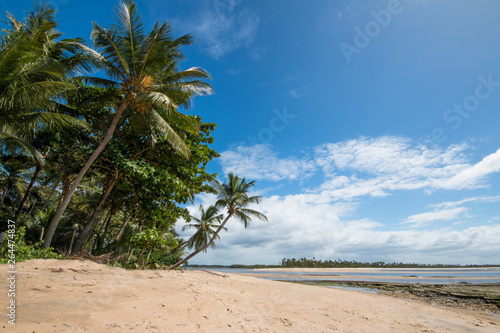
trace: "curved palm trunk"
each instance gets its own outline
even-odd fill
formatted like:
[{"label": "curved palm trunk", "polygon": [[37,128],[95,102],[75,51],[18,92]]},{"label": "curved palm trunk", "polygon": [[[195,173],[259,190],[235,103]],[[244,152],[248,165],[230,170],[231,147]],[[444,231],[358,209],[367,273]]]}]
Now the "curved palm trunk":
[{"label": "curved palm trunk", "polygon": [[111,182],[105,189],[102,194],[97,206],[96,207],[93,212],[86,224],[83,230],[80,234],[71,251],[71,253],[77,253],[80,251],[83,244],[87,236],[94,224],[103,206],[112,190],[116,184],[118,180],[118,173],[116,173],[114,178]]},{"label": "curved palm trunk", "polygon": [[103,229],[100,234],[101,234],[101,236],[96,248],[97,254],[100,250],[105,248],[105,246],[104,242],[108,233],[109,227],[111,223],[110,223],[112,219],[116,214],[118,211],[120,207],[120,205],[116,206],[117,207],[112,208],[108,217],[106,224],[105,224]]},{"label": "curved palm trunk", "polygon": [[116,240],[118,241],[120,240],[123,234],[125,229],[129,222],[131,218],[131,216],[129,213],[128,217],[126,214],[124,222],[122,225],[121,230],[120,228],[118,235],[117,233]]},{"label": "curved palm trunk", "polygon": [[195,235],[194,235],[186,241],[183,242],[176,247],[168,253],[167,254],[166,256],[172,255],[173,254],[178,250],[183,247],[187,244],[193,240]]},{"label": "curved palm trunk", "polygon": [[228,220],[232,217],[233,213],[230,213],[219,227],[211,239],[207,244],[200,248],[195,250],[195,251],[186,257],[175,264],[167,268],[167,269],[172,270],[177,268],[184,263],[199,253],[205,250],[214,242],[217,237],[219,233],[224,227]]},{"label": "curved palm trunk", "polygon": [[45,248],[50,246],[56,229],[70,201],[72,196],[86,173],[110,140],[122,115],[129,103],[128,99],[125,99],[120,106],[116,113],[104,138],[87,161],[84,166],[80,171],[70,188],[67,196],[57,210],[47,230],[43,247]]},{"label": "curved palm trunk", "polygon": [[41,170],[42,169],[40,165],[37,165],[35,172],[26,191],[24,195],[17,211],[14,217],[14,221],[17,221],[23,209],[24,204],[28,198],[30,193],[39,174]]}]

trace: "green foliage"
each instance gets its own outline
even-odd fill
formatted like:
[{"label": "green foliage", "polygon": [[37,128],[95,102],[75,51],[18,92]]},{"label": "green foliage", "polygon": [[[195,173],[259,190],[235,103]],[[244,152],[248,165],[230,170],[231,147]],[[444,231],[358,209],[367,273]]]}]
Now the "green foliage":
[{"label": "green foliage", "polygon": [[180,260],[180,257],[179,257],[175,255],[169,255],[165,253],[158,251],[153,251],[151,254],[149,261],[151,263],[163,266],[170,266],[174,264]]},{"label": "green foliage", "polygon": [[[320,260],[303,258],[299,259],[294,258],[290,259],[284,258],[282,260],[281,267],[292,268],[453,268],[462,267],[464,266],[449,264],[426,264],[394,262],[390,263],[386,263],[381,261],[377,262],[361,262],[342,260],[338,259],[334,261],[330,260]],[[472,264],[466,267],[474,267]],[[482,265],[479,267],[488,267],[483,265]]]},{"label": "green foliage", "polygon": [[[0,220],[15,219],[18,227],[27,226],[23,244],[33,244],[43,231],[50,244],[60,252],[69,250],[70,245],[97,255],[108,253],[122,256],[134,249],[129,261],[146,261],[162,265],[174,261],[175,257],[165,255],[179,244],[172,226],[181,217],[189,222],[190,218],[186,205],[199,193],[216,193],[210,185],[218,175],[206,171],[207,164],[219,156],[211,147],[215,124],[203,122],[199,116],[180,113],[190,106],[192,97],[212,93],[212,87],[206,81],[211,76],[201,68],[179,69],[178,64],[183,58],[180,47],[192,43],[188,35],[173,39],[169,23],[155,25],[151,34],[144,30],[134,2],[124,1],[117,10],[116,22],[107,30],[94,25],[95,50],[83,45],[81,39],[62,40],[63,33],[56,31],[55,11],[47,5],[35,5],[22,22],[7,14],[0,36],[0,140],[3,146],[0,164]],[[119,106],[127,105],[110,141],[79,182],[75,183],[76,176],[105,136]],[[79,76],[100,69],[107,76],[103,79]],[[29,247],[31,255],[36,252],[38,257],[50,255],[51,251],[43,252],[37,244]],[[58,206],[72,198],[59,221]],[[113,55],[122,55],[125,63],[118,62]],[[34,84],[33,93],[25,93]],[[7,226],[0,224],[0,232]],[[113,50],[112,44],[120,46]],[[105,57],[99,59],[98,52]]]},{"label": "green foliage", "polygon": [[151,228],[140,232],[134,235],[131,241],[134,247],[138,248],[157,249],[163,249],[170,245],[175,245],[172,240],[167,239],[163,233],[155,228]]},{"label": "green foliage", "polygon": [[27,245],[25,240],[26,228],[24,227],[19,227],[12,233],[6,232],[6,235],[0,246],[0,263],[4,264],[9,262],[12,257],[11,255],[15,256],[15,262],[20,262],[32,259],[62,259],[61,255],[54,252],[52,248],[42,248],[43,242],[41,242],[31,245]]}]

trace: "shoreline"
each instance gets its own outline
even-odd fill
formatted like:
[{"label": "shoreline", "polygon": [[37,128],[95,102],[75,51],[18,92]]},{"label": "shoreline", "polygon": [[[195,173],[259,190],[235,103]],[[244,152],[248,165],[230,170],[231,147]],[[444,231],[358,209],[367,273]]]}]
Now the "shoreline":
[{"label": "shoreline", "polygon": [[[362,275],[364,276],[342,275],[338,275],[334,274],[330,275],[294,275],[267,274],[249,273],[228,273],[231,274],[236,274],[244,276],[262,277],[285,278],[295,278],[308,279],[306,278],[323,279],[327,278],[336,279],[353,279],[362,281],[365,279],[387,279],[410,280],[426,280],[435,279],[460,280],[466,279],[475,280],[484,280],[493,279],[496,277],[464,277],[442,276],[427,276],[423,277],[415,276],[382,276],[384,277],[373,275],[375,276]],[[497,279],[500,279],[498,276]]]},{"label": "shoreline", "polygon": [[373,268],[369,267],[363,268],[264,268],[252,269],[255,271],[266,271],[289,272],[333,272],[331,273],[340,272],[362,272],[385,271],[392,271],[396,270],[401,271],[447,271],[464,270],[462,271],[484,269],[484,270],[491,269],[500,269],[500,266],[489,266],[487,267],[474,267],[452,268]]}]

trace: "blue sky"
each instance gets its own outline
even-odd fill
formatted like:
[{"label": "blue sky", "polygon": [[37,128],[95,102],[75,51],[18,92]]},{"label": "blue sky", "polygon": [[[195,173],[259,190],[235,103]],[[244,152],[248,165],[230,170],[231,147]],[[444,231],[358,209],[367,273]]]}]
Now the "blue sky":
[{"label": "blue sky", "polygon": [[[214,147],[223,156],[208,167],[222,178],[228,170],[257,182],[256,193],[264,197],[258,209],[268,215],[269,223],[254,221],[246,231],[237,221],[230,221],[215,250],[196,257],[190,262],[201,264],[263,263],[276,265],[284,257],[406,262],[478,264],[500,262],[500,41],[499,2],[494,0],[358,1],[298,0],[250,1],[138,0],[140,11],[150,28],[158,20],[171,22],[176,35],[191,33],[197,42],[184,50],[187,57],[184,67],[199,66],[211,72],[216,95],[196,98],[190,112],[201,115],[204,120],[217,123]],[[60,29],[68,37],[82,36],[89,41],[92,20],[106,27],[112,22],[113,0],[56,0]],[[0,1],[0,8],[21,17],[22,11],[30,8],[32,0]],[[215,198],[201,195],[196,201],[208,206]]]}]

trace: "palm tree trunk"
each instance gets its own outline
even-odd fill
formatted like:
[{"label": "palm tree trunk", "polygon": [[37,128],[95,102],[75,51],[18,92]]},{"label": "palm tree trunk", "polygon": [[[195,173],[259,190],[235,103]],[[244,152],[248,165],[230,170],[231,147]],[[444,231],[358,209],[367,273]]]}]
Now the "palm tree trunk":
[{"label": "palm tree trunk", "polygon": [[44,231],[45,229],[42,225],[39,239],[39,241],[40,243],[43,239]]},{"label": "palm tree trunk", "polygon": [[73,245],[74,240],[76,236],[76,228],[73,228],[72,236],[70,244],[66,256],[69,256],[71,254],[71,250]]},{"label": "palm tree trunk", "polygon": [[41,170],[42,169],[40,165],[37,165],[35,172],[31,179],[30,183],[25,193],[17,211],[14,217],[14,221],[17,221],[22,211],[24,204],[26,201]]},{"label": "palm tree trunk", "polygon": [[[133,249],[131,242],[129,245],[129,247],[130,253],[127,259],[125,264],[128,264],[131,259],[132,256],[134,251],[134,247]],[[141,231],[142,227],[142,225],[140,225],[138,231],[139,232]]]},{"label": "palm tree trunk", "polygon": [[53,188],[43,207],[42,206],[41,211],[44,211],[47,206],[48,205],[53,194],[57,188],[60,182],[61,181],[57,181],[57,182]]},{"label": "palm tree trunk", "polygon": [[136,263],[139,263],[142,256],[144,252],[145,248],[144,246],[141,250],[141,251],[137,259]]},{"label": "palm tree trunk", "polygon": [[123,234],[125,229],[131,218],[131,217],[130,213],[127,217],[127,215],[125,216],[125,220],[116,238],[117,241],[119,241]]},{"label": "palm tree trunk", "polygon": [[102,237],[101,238],[98,244],[97,249],[97,250],[104,249],[104,241],[106,237],[105,237],[108,232],[108,231],[110,224],[111,221],[114,216],[118,211],[120,207],[120,205],[117,205],[111,209],[106,222],[104,226],[103,231],[100,233]]},{"label": "palm tree trunk", "polygon": [[98,146],[80,171],[75,180],[70,188],[68,195],[63,202],[58,208],[48,228],[43,246],[46,248],[50,246],[56,229],[70,201],[73,194],[79,185],[85,174],[109,142],[123,113],[129,104],[129,100],[125,99],[122,103],[117,111],[103,140]]},{"label": "palm tree trunk", "polygon": [[168,253],[167,253],[166,257],[167,256],[171,255],[184,246],[193,240],[194,236],[194,235],[186,241],[183,242],[176,247]]},{"label": "palm tree trunk", "polygon": [[[64,200],[68,193],[70,187],[70,183],[68,179],[65,179],[64,181],[63,179],[62,190],[61,194],[58,200],[58,207],[61,206]],[[45,237],[47,229],[44,227],[43,227],[42,231],[42,235],[45,230]]]},{"label": "palm tree trunk", "polygon": [[151,253],[153,249],[151,248],[150,248],[147,256],[141,267],[142,268],[148,263],[150,256]]},{"label": "palm tree trunk", "polygon": [[104,204],[112,190],[116,184],[118,180],[118,174],[116,172],[115,177],[112,181],[104,190],[98,203],[91,216],[87,222],[84,228],[80,234],[72,250],[72,253],[77,253],[80,251],[83,244],[86,238],[98,216]]},{"label": "palm tree trunk", "polygon": [[27,213],[28,216],[30,216],[37,202],[38,198],[35,198],[35,199],[31,205],[31,207],[30,207],[28,212]]},{"label": "palm tree trunk", "polygon": [[131,247],[129,254],[129,256],[128,256],[126,261],[125,264],[128,264],[131,259],[131,258],[133,254],[134,250],[130,244],[129,247],[130,249]]},{"label": "palm tree trunk", "polygon": [[223,222],[216,231],[215,233],[209,242],[204,246],[198,249],[197,249],[192,253],[186,257],[175,264],[167,268],[167,269],[172,270],[177,268],[184,263],[199,253],[203,251],[209,247],[214,241],[217,237],[220,231],[222,230],[229,219],[233,214],[234,213],[229,213],[228,215]]}]

